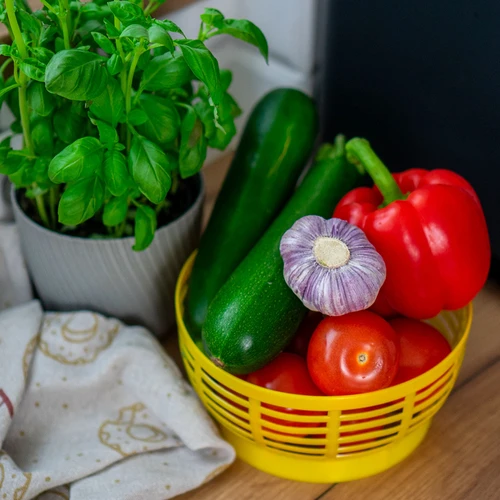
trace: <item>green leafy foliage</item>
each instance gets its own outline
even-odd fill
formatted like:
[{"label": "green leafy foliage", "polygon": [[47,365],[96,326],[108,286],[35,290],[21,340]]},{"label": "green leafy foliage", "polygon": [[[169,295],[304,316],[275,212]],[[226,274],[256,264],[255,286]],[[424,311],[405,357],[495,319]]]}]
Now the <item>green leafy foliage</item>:
[{"label": "green leafy foliage", "polygon": [[181,87],[189,81],[192,77],[190,69],[183,56],[177,54],[174,56],[170,52],[156,57],[153,57],[144,71],[141,81],[141,88],[150,91],[160,91],[172,88]]},{"label": "green leafy foliage", "polygon": [[133,247],[133,251],[141,251],[147,248],[153,240],[157,225],[157,219],[156,212],[151,207],[144,205],[139,205],[136,212],[135,221],[135,244]]},{"label": "green leafy foliage", "polygon": [[207,149],[207,144],[206,139],[203,133],[203,128],[202,123],[194,110],[195,109],[189,108],[182,122],[181,131],[181,141],[179,155],[179,165],[181,177],[186,178],[196,174],[202,167],[206,157]]},{"label": "green leafy foliage", "polygon": [[48,174],[51,181],[57,184],[75,181],[94,175],[100,170],[103,161],[104,149],[103,145],[95,137],[83,137],[68,146],[51,160],[49,167]]},{"label": "green leafy foliage", "polygon": [[48,92],[43,84],[34,80],[30,84],[27,90],[27,97],[30,114],[34,113],[39,116],[46,117],[50,116],[53,112],[55,108],[55,101],[52,95]]},{"label": "green leafy foliage", "polygon": [[76,226],[93,217],[99,210],[102,206],[104,198],[104,187],[99,177],[92,177],[68,184],[61,198],[58,209],[58,219],[61,224],[69,226]]},{"label": "green leafy foliage", "polygon": [[106,185],[110,192],[113,196],[120,197],[125,194],[132,182],[127,166],[127,161],[124,155],[120,152],[116,150],[112,150],[105,153],[104,164],[104,177]]},{"label": "green leafy foliage", "polygon": [[247,20],[225,19],[222,25],[218,27],[217,34],[227,34],[251,44],[257,47],[267,62],[268,60],[268,46],[266,38],[260,29],[253,23]]},{"label": "green leafy foliage", "polygon": [[157,204],[164,200],[171,186],[171,178],[169,172],[169,158],[158,145],[140,136],[135,136],[132,141],[132,145],[129,156],[129,168],[133,178],[141,193],[151,202]]},{"label": "green leafy foliage", "polygon": [[118,19],[126,26],[136,23],[139,25],[140,21],[146,22],[145,17],[143,12],[141,8],[137,5],[133,3],[125,1],[116,1],[112,2],[109,2],[108,5],[110,9],[114,16]]},{"label": "green leafy foliage", "polygon": [[116,226],[120,224],[126,219],[128,210],[128,198],[125,196],[121,196],[119,197],[113,197],[105,204],[103,214],[103,222],[105,226],[111,227]]},{"label": "green leafy foliage", "polygon": [[220,78],[220,72],[218,62],[214,56],[200,40],[178,40],[176,43],[180,48],[187,64],[197,79],[204,83],[208,88],[212,98],[217,105],[220,101],[222,96],[222,90]]},{"label": "green leafy foliage", "polygon": [[110,78],[102,93],[94,98],[90,106],[90,111],[98,118],[116,127],[124,112],[125,106],[125,98],[119,83],[114,79]]},{"label": "green leafy foliage", "polygon": [[14,38],[12,45],[0,44],[0,56],[8,60],[2,67],[13,66],[12,76],[5,80],[0,72],[0,105],[5,101],[15,116],[11,132],[26,134],[23,150],[13,152],[9,139],[0,142],[0,173],[8,176],[17,188],[24,188],[23,195],[44,225],[55,230],[72,231],[75,226],[85,224],[78,233],[117,237],[135,235],[134,251],[145,250],[153,240],[158,220],[166,220],[178,185],[202,168],[209,147],[225,149],[236,133],[235,119],[241,111],[229,92],[232,75],[228,70],[219,70],[219,63],[203,42],[212,36],[227,34],[253,44],[267,57],[267,42],[258,28],[248,21],[227,19],[217,9],[205,9],[198,39],[187,39],[179,26],[169,19],[154,19],[150,15],[164,0],[144,3],[138,0],[122,1],[43,0],[43,9],[32,12],[25,0],[0,5],[0,22],[7,23]]},{"label": "green leafy foliage", "polygon": [[108,79],[108,74],[100,56],[94,53],[75,49],[61,51],[54,56],[47,66],[45,77],[45,84],[48,91],[52,93],[71,100],[83,101],[93,99],[100,95],[105,89]]},{"label": "green leafy foliage", "polygon": [[143,94],[140,98],[140,105],[146,116],[146,120],[142,125],[138,127],[138,131],[145,137],[161,146],[171,142],[178,136],[180,124],[180,117],[175,105],[172,101],[152,94]]}]

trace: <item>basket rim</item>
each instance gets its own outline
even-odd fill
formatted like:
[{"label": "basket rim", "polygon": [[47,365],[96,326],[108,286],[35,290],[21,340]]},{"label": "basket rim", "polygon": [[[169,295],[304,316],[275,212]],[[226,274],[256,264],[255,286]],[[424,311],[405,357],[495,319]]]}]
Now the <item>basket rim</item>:
[{"label": "basket rim", "polygon": [[365,408],[403,397],[402,393],[407,395],[422,390],[423,386],[433,384],[451,359],[458,357],[463,350],[469,337],[473,316],[473,306],[471,302],[462,308],[466,315],[466,324],[462,336],[457,344],[445,358],[431,369],[418,376],[403,383],[374,391],[350,395],[324,395],[316,396],[295,394],[272,390],[255,385],[243,380],[215,365],[198,346],[191,337],[185,324],[182,312],[184,299],[182,295],[183,287],[187,282],[198,251],[196,249],[189,257],[183,265],[176,284],[175,297],[175,307],[179,337],[182,342],[188,344],[190,351],[195,353],[198,361],[210,367],[211,374],[215,377],[218,383],[229,386],[233,390],[241,389],[241,395],[245,396],[248,388],[253,393],[252,398],[261,399],[258,395],[267,396],[280,394],[287,397],[290,401],[299,400],[330,402],[350,402],[354,403],[362,399],[373,399],[372,403],[364,404],[358,408]]}]

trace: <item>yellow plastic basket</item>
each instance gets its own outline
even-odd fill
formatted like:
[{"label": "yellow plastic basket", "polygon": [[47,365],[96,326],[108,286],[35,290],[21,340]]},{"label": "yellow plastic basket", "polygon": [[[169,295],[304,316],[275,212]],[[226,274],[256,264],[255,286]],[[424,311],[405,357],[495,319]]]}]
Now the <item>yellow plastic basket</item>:
[{"label": "yellow plastic basket", "polygon": [[218,368],[201,351],[189,335],[183,320],[184,302],[195,254],[184,265],[177,283],[175,302],[181,352],[189,380],[206,408],[220,425],[222,434],[234,447],[240,459],[261,470],[285,478],[310,482],[341,482],[362,478],[381,472],[400,462],[416,449],[426,435],[432,418],[444,403],[453,387],[461,365],[472,319],[472,305],[454,312],[444,312],[429,322],[441,331],[454,348],[449,356],[428,372],[403,384],[382,390],[354,396],[302,396],[273,391],[250,384]]}]

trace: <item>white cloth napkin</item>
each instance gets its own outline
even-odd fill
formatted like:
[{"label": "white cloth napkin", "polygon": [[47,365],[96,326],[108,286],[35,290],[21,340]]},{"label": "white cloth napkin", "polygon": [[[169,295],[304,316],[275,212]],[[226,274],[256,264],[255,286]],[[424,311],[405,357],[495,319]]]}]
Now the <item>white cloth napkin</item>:
[{"label": "white cloth napkin", "polygon": [[118,321],[89,312],[44,314],[38,302],[33,301],[0,313],[0,468],[0,499],[29,500],[37,497],[42,500],[163,500],[197,487],[229,466],[234,459],[234,450],[219,437],[215,427],[175,364],[165,353],[154,337],[143,328],[126,326]]},{"label": "white cloth napkin", "polygon": [[[70,314],[44,313],[38,301],[33,301],[29,277],[22,255],[17,229],[11,218],[6,189],[0,189],[0,312],[0,362],[0,500],[165,500],[195,488],[219,474],[232,463],[235,457],[233,449],[219,437],[217,430],[189,385],[184,381],[178,368],[148,331],[139,327],[128,327],[117,321],[89,312],[78,312]],[[0,185],[6,180],[0,176]]]}]

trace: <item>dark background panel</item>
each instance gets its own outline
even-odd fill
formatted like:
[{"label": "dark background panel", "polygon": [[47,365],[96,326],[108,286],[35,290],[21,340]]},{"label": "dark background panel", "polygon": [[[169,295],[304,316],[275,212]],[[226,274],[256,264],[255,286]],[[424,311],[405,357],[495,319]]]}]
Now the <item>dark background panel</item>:
[{"label": "dark background panel", "polygon": [[500,203],[499,199],[500,173],[500,1],[431,0],[331,0],[323,12],[329,17],[324,37],[322,89],[323,129],[326,139],[331,140],[337,132],[367,137],[387,165],[394,171],[415,167],[453,169],[466,177],[473,184],[481,199],[487,216],[495,257],[500,259]]}]

